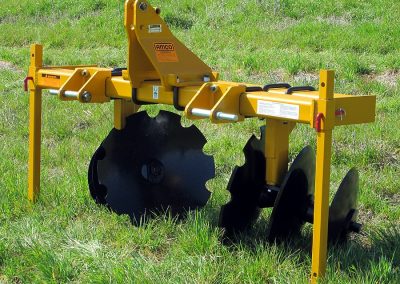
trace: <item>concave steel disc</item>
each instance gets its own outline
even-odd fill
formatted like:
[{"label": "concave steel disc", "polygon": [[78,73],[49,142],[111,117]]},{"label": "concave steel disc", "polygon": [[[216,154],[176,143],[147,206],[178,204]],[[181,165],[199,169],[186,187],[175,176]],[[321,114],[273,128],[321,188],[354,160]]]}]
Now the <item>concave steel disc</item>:
[{"label": "concave steel disc", "polygon": [[356,207],[357,205],[357,198],[359,186],[359,177],[357,169],[351,169],[341,183],[337,192],[331,204],[329,211],[329,223],[328,238],[331,243],[343,242],[347,239],[347,234],[351,231],[350,227],[352,223],[356,221],[357,215]]},{"label": "concave steel disc", "polygon": [[95,152],[92,157],[88,168],[88,181],[90,193],[95,202],[99,204],[106,204],[105,197],[106,194],[105,187],[99,184],[98,177],[97,168],[97,164],[98,160],[100,160],[104,158],[104,153],[105,155],[104,149],[101,145]]},{"label": "concave steel disc", "polygon": [[231,199],[227,204],[222,206],[219,221],[219,226],[225,228],[226,233],[229,235],[234,233],[238,233],[252,226],[259,216],[261,210],[258,205],[260,195],[265,185],[266,163],[264,155],[264,128],[261,128],[261,139],[258,139],[253,135],[246,144],[243,151],[245,156],[245,164],[239,167],[235,167],[230,179],[227,189],[231,194]]},{"label": "concave steel disc", "polygon": [[301,151],[292,164],[284,179],[275,202],[269,223],[269,228],[267,237],[270,242],[287,238],[289,236],[299,234],[302,226],[305,222],[308,208],[312,207],[312,202],[314,190],[315,164],[315,154],[313,150],[309,145]]},{"label": "concave steel disc", "polygon": [[182,127],[179,115],[161,110],[157,117],[151,119],[145,111],[137,113],[127,118],[126,127],[122,130],[113,129],[95,154],[89,167],[89,184],[94,189],[90,190],[96,201],[106,205],[118,214],[128,214],[134,222],[138,222],[145,214],[168,210],[174,215],[184,213],[188,210],[203,207],[211,196],[204,183],[213,178],[215,173],[213,157],[205,155],[202,150],[207,140],[195,126],[187,128]]}]

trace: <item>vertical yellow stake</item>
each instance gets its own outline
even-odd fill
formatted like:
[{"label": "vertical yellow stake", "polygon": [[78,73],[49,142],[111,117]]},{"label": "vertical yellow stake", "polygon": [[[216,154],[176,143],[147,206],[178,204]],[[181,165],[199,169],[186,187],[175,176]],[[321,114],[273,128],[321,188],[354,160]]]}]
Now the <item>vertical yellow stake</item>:
[{"label": "vertical yellow stake", "polygon": [[323,70],[320,74],[320,93],[318,103],[318,111],[319,115],[322,119],[321,123],[321,128],[317,135],[317,151],[316,170],[315,191],[314,214],[313,239],[312,248],[312,268],[311,283],[317,283],[319,278],[324,276],[326,271],[327,257],[328,213],[329,215],[329,193],[330,175],[332,136],[332,132],[334,125],[335,116],[334,111],[335,106],[333,101],[334,89],[334,72]]},{"label": "vertical yellow stake", "polygon": [[38,89],[36,85],[36,69],[42,67],[42,45],[32,45],[30,52],[30,66],[29,73],[32,78],[34,78],[34,83],[30,82],[29,85],[29,113],[30,117],[29,128],[29,159],[28,182],[28,199],[33,202],[35,202],[40,191],[40,167],[41,145],[41,120],[42,98],[42,94],[41,89]]}]

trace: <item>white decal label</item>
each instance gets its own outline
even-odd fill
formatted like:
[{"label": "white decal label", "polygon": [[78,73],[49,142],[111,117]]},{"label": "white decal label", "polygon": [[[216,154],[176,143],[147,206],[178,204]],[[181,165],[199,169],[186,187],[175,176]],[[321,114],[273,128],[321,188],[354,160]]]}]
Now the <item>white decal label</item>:
[{"label": "white decal label", "polygon": [[153,86],[153,98],[154,100],[158,100],[159,98],[159,92],[160,86]]},{"label": "white decal label", "polygon": [[148,28],[148,32],[151,33],[161,33],[162,31],[162,25],[158,24],[152,24],[154,25],[149,25]]},{"label": "white decal label", "polygon": [[288,104],[272,102],[265,101],[259,100],[257,104],[257,113],[261,115],[274,116],[274,117],[285,118],[296,120],[298,120],[300,116],[300,107],[297,105]]}]

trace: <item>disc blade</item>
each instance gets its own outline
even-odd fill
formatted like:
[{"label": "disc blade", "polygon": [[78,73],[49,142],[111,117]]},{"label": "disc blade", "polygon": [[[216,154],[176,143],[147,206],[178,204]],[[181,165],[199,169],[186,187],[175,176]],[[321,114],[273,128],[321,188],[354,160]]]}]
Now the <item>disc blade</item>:
[{"label": "disc blade", "polygon": [[113,129],[101,145],[104,150],[104,158],[97,162],[98,183],[106,188],[105,202],[112,210],[119,214],[128,214],[132,219],[137,221],[146,213],[168,209],[174,214],[180,214],[188,210],[203,207],[211,196],[205,185],[206,181],[214,177],[214,161],[212,157],[204,154],[202,150],[206,140],[199,130],[194,126],[187,128],[181,127],[180,116],[162,110],[157,117],[151,118],[144,112],[140,112],[127,118],[126,127],[122,130]]},{"label": "disc blade", "polygon": [[252,226],[259,216],[261,210],[258,206],[259,197],[265,184],[266,163],[264,155],[264,127],[261,130],[261,139],[257,139],[254,135],[249,139],[244,148],[245,162],[243,166],[235,168],[231,176],[227,189],[231,194],[231,200],[221,208],[219,223],[220,227],[225,228],[225,232],[229,235],[240,232]]},{"label": "disc blade", "polygon": [[356,210],[357,206],[357,199],[359,187],[359,178],[358,171],[353,168],[347,174],[341,183],[337,192],[336,193],[329,210],[329,223],[328,238],[330,242],[335,243],[345,241],[347,238],[348,230],[351,222],[356,222],[357,212]]},{"label": "disc blade", "polygon": [[269,226],[267,237],[270,242],[277,240],[281,240],[289,236],[299,234],[301,227],[305,222],[307,210],[312,204],[312,198],[314,190],[315,164],[315,154],[313,150],[309,145],[300,152],[294,161],[285,177],[277,196],[272,213],[270,217]]},{"label": "disc blade", "polygon": [[104,149],[100,146],[95,152],[92,157],[88,168],[88,182],[90,193],[95,202],[99,204],[105,204],[105,195],[104,186],[100,185],[98,180],[97,165],[98,161],[104,158]]}]

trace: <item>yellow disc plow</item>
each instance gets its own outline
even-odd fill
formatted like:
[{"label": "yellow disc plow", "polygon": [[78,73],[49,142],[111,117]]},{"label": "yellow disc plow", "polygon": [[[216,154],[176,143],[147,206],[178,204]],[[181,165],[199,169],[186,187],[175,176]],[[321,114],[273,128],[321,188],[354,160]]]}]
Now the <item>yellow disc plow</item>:
[{"label": "yellow disc plow", "polygon": [[[214,176],[214,159],[202,152],[206,139],[195,126],[182,127],[179,115],[164,111],[152,118],[139,108],[146,104],[159,104],[172,105],[187,118],[193,120],[203,119],[215,124],[239,123],[247,119],[256,118],[266,120],[261,130],[261,138],[251,137],[244,149],[246,164],[234,169],[227,188],[232,199],[222,207],[219,223],[228,237],[252,227],[263,208],[273,207],[266,239],[273,241],[282,241],[299,233],[303,223],[313,223],[312,264],[311,282],[315,282],[325,273],[328,241],[335,242],[344,241],[349,232],[359,232],[362,226],[356,222],[357,212],[358,173],[354,169],[349,172],[341,184],[331,205],[329,205],[329,193],[332,141],[332,131],[336,126],[374,122],[376,100],[374,96],[354,96],[334,93],[334,71],[321,70],[318,90],[308,86],[291,86],[283,82],[261,86],[251,84],[219,81],[219,74],[204,63],[174,36],[160,16],[161,10],[153,8],[146,0],[127,0],[125,4],[125,25],[128,41],[127,67],[114,69],[92,66],[43,66],[42,45],[31,46],[29,74],[24,83],[30,97],[29,181],[28,198],[36,202],[40,189],[40,172],[42,93],[52,95],[63,101],[77,101],[83,104],[114,102],[114,127],[93,155],[88,172],[88,182],[91,195],[96,202],[107,206],[116,213],[129,215],[134,223],[149,213],[167,209],[177,215],[183,215],[187,210],[199,208],[205,205],[211,194],[204,184]],[[317,140],[316,152],[310,147],[304,148],[289,167],[289,136],[297,123],[309,125]]]}]

